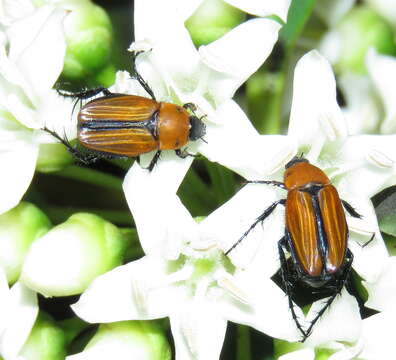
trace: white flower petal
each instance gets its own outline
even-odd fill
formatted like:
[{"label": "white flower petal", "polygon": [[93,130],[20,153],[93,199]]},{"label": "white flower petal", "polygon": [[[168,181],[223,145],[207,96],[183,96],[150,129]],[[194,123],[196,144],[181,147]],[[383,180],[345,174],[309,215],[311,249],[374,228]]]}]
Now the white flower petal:
[{"label": "white flower petal", "polygon": [[228,100],[219,106],[216,111],[215,116],[222,121],[218,124],[207,123],[207,132],[204,138],[207,143],[201,142],[198,146],[198,151],[213,162],[217,162],[233,170],[248,179],[259,179],[276,171],[295,155],[296,151],[296,146],[289,137],[283,136],[260,136],[254,128],[240,107],[232,100]]},{"label": "white flower petal", "polygon": [[2,11],[1,16],[1,23],[6,26],[12,25],[12,22],[20,18],[27,16],[34,11],[35,8],[31,0],[3,0],[0,10]]},{"label": "white flower petal", "polygon": [[0,196],[1,200],[0,205],[0,213],[6,212],[18,204],[24,194],[29,186],[33,176],[38,155],[38,146],[28,141],[17,141],[7,148],[0,147],[0,162],[2,166],[2,175],[0,178]]},{"label": "white flower petal", "polygon": [[349,73],[340,75],[338,82],[346,99],[347,107],[343,108],[348,128],[348,133],[351,135],[362,133],[375,133],[379,125],[380,117],[380,108],[377,97],[375,96],[372,85],[367,76],[365,76]]},{"label": "white flower petal", "polygon": [[[285,194],[267,185],[252,184],[247,185],[225,204],[216,210],[200,223],[200,228],[202,236],[209,240],[216,242],[223,251],[229,250],[243,235],[257,218],[275,201],[283,198]],[[236,266],[244,268],[251,265],[253,259],[257,259],[257,262],[261,265],[259,270],[260,274],[266,274],[271,276],[279,267],[277,242],[284,234],[284,211],[281,204],[269,217],[262,227],[259,223],[254,230],[249,233],[248,237],[243,240],[235,249],[230,252],[229,257]]]},{"label": "white flower petal", "polygon": [[[354,342],[359,338],[361,331],[361,320],[358,303],[355,298],[346,291],[346,289],[343,289],[340,295],[336,297],[336,298],[330,307],[322,316],[315,325],[312,333],[305,342],[308,346],[323,344],[334,340],[339,341]],[[327,298],[315,302],[311,307],[305,319],[309,322],[313,319],[323,306],[323,302],[327,300]],[[342,326],[339,325],[340,319],[342,319]]]},{"label": "white flower petal", "polygon": [[260,0],[224,0],[228,3],[233,6],[238,8],[247,13],[258,16],[265,16],[276,15],[280,17],[285,23],[287,19],[287,15],[291,1],[292,0],[268,0],[264,1]]},{"label": "white flower petal", "polygon": [[139,164],[135,163],[125,178],[123,186],[126,198],[133,215],[143,249],[147,254],[160,253],[168,259],[176,259],[187,239],[195,242],[198,236],[197,225],[187,210],[176,195],[177,190],[192,161],[191,157],[182,160],[169,152],[164,152],[152,172],[142,168]]},{"label": "white flower petal", "polygon": [[[341,194],[347,194],[356,198],[366,199],[371,197],[383,189],[394,184],[396,173],[396,149],[394,145],[396,140],[396,135],[380,135],[376,136],[372,135],[362,135],[350,137],[340,146],[332,157],[333,162],[343,173],[338,182],[337,187]],[[342,169],[345,163],[350,168]]]},{"label": "white flower petal", "polygon": [[381,311],[393,310],[395,306],[396,300],[396,285],[395,281],[396,273],[396,257],[389,257],[386,262],[381,275],[377,278],[375,282],[371,282],[365,281],[363,283],[369,294],[369,297],[365,305],[366,306],[376,310]]},{"label": "white flower petal", "polygon": [[0,335],[0,352],[5,360],[15,359],[27,339],[34,324],[38,313],[38,309],[36,293],[32,291],[20,283],[18,281],[10,290],[10,296],[7,310],[8,320],[6,324],[4,332]]},{"label": "white flower petal", "polygon": [[[167,316],[175,302],[174,293],[164,282],[166,277],[166,262],[156,258],[144,257],[144,258],[116,268],[109,272],[100,276],[94,280],[90,286],[81,296],[78,302],[71,306],[78,316],[86,321],[94,323],[99,322],[103,323],[120,321],[125,320],[145,320],[159,318]],[[180,293],[178,297],[182,301]]]},{"label": "white flower petal", "polygon": [[50,6],[42,6],[29,17],[23,19],[15,23],[7,32],[11,43],[9,55],[11,60],[15,62],[30,82],[34,88],[36,93],[43,94],[52,87],[62,70],[66,45],[63,32],[63,19],[66,13],[64,10]]},{"label": "white flower petal", "polygon": [[[191,76],[198,65],[199,57],[188,32],[184,25],[184,18],[189,11],[185,6],[180,7],[181,0],[174,0],[165,2],[153,0],[141,0],[135,2],[134,14],[135,34],[135,42],[147,42],[152,50],[148,55],[154,64],[156,69],[159,70],[166,84],[174,87],[176,83],[183,84],[187,79],[191,84]],[[145,80],[151,83],[146,73],[142,71]]]},{"label": "white flower petal", "polygon": [[[379,232],[376,232],[374,239],[363,248],[361,244],[363,239],[363,244],[368,241],[372,237],[367,235],[363,237],[356,234],[350,234],[349,248],[354,255],[353,267],[362,278],[368,281],[375,281],[381,273],[386,263],[388,256],[385,245]],[[357,241],[353,241],[357,238]]]},{"label": "white flower petal", "polygon": [[359,354],[358,358],[367,360],[388,359],[394,352],[394,334],[392,330],[394,328],[394,324],[396,320],[396,314],[394,310],[390,311],[386,311],[369,317],[363,320],[362,338],[363,346],[363,351]]},{"label": "white flower petal", "polygon": [[220,354],[225,335],[227,325],[227,321],[219,316],[219,314],[213,306],[205,300],[192,299],[192,300],[184,304],[183,308],[178,310],[176,313],[171,314],[170,318],[172,333],[175,342],[176,356],[176,360],[200,359],[215,360],[219,359]]},{"label": "white flower petal", "polygon": [[391,56],[378,54],[374,49],[369,49],[366,59],[366,62],[369,74],[379,93],[383,102],[386,112],[386,118],[381,127],[381,133],[394,133],[396,130],[396,123],[395,119],[396,115],[396,108],[394,100],[395,84],[392,80],[396,75],[396,59]]},{"label": "white flower petal", "polygon": [[303,349],[302,349],[285,354],[279,357],[278,360],[315,360],[315,354],[314,349],[309,348],[305,348]]},{"label": "white flower petal", "polygon": [[302,57],[298,62],[295,69],[293,85],[293,97],[288,134],[298,139],[300,145],[311,147],[320,138],[322,142],[326,139],[332,141],[345,137],[347,134],[347,128],[341,110],[338,105],[336,99],[336,85],[334,76],[330,65],[326,59],[315,50],[313,50]]},{"label": "white flower petal", "polygon": [[[248,269],[245,271],[240,271],[235,276],[235,284],[245,293],[250,295],[250,300],[247,304],[241,303],[228,295],[223,298],[219,305],[219,310],[225,318],[231,321],[247,325],[252,327],[273,337],[284,339],[290,341],[296,341],[301,340],[301,336],[293,320],[291,312],[288,305],[288,299],[284,292],[269,278],[265,278],[266,274],[257,273],[257,269]],[[304,317],[301,309],[295,306],[295,310],[300,319]]]},{"label": "white flower petal", "polygon": [[339,59],[342,53],[342,37],[340,32],[335,29],[329,31],[325,33],[318,45],[318,49],[328,60],[332,64],[336,64]]},{"label": "white flower petal", "polygon": [[330,26],[336,25],[339,20],[351,9],[354,4],[354,0],[322,0],[317,3],[315,9],[316,13]]},{"label": "white flower petal", "polygon": [[[259,68],[269,55],[278,37],[278,32],[281,26],[276,22],[269,19],[253,19],[243,23],[230,31],[222,37],[208,45],[199,47],[199,50],[202,60],[212,70],[209,81],[209,88],[211,93],[215,95],[218,103],[220,103],[226,99],[233,96],[235,92],[248,78],[253,73]],[[256,36],[260,36],[260,41],[256,41]]]}]

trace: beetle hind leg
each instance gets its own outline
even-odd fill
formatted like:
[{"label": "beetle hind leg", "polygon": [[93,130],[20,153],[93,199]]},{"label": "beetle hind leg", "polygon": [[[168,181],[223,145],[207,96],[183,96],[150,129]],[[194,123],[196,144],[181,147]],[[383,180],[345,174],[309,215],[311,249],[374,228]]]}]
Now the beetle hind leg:
[{"label": "beetle hind leg", "polygon": [[314,326],[317,322],[331,305],[335,299],[341,292],[344,286],[348,289],[348,280],[350,276],[350,272],[353,260],[353,255],[351,251],[347,248],[346,258],[346,262],[342,274],[336,283],[333,295],[330,296],[321,310],[317,313],[315,317],[311,322],[306,332],[306,337],[302,341],[303,343],[311,333]]},{"label": "beetle hind leg", "polygon": [[54,131],[45,127],[41,129],[54,137],[67,148],[67,150],[71,153],[73,157],[79,161],[79,162],[84,164],[87,165],[91,164],[97,161],[97,160],[101,157],[94,154],[87,154],[81,151],[75,146],[73,146],[65,136],[63,138],[58,134]]}]

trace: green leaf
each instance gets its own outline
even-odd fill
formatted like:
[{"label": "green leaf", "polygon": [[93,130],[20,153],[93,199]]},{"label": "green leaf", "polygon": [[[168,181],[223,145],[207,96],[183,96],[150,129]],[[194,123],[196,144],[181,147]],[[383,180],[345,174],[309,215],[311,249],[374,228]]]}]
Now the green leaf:
[{"label": "green leaf", "polygon": [[379,221],[379,226],[381,231],[387,234],[394,236],[396,236],[396,213],[391,213],[382,217]]},{"label": "green leaf", "polygon": [[280,34],[280,38],[287,48],[293,47],[304,27],[309,18],[316,3],[316,0],[293,0],[289,9],[286,25],[281,29]]}]

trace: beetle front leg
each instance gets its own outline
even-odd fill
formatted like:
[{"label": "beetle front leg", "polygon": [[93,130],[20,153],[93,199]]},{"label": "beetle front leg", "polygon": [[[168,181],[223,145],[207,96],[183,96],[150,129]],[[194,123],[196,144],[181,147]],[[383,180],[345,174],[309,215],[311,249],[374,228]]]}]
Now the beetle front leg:
[{"label": "beetle front leg", "polygon": [[193,154],[192,154],[188,152],[184,149],[183,150],[179,149],[176,149],[175,152],[177,156],[183,159],[184,159],[189,156],[193,157],[197,157],[199,155]]},{"label": "beetle front leg", "polygon": [[245,238],[249,233],[249,232],[253,230],[258,223],[262,222],[275,210],[276,206],[280,204],[285,205],[286,201],[286,199],[282,199],[277,201],[276,201],[267,208],[256,220],[242,236],[237,242],[233,244],[231,248],[225,252],[225,255],[227,255]]},{"label": "beetle front leg", "polygon": [[281,182],[277,181],[266,181],[254,180],[252,181],[248,181],[244,182],[247,184],[251,183],[256,184],[263,184],[272,185],[278,187],[282,189],[286,189],[285,184]]},{"label": "beetle front leg", "polygon": [[151,172],[158,161],[160,157],[161,153],[161,150],[158,150],[153,157],[149,165],[146,169],[150,172]]}]

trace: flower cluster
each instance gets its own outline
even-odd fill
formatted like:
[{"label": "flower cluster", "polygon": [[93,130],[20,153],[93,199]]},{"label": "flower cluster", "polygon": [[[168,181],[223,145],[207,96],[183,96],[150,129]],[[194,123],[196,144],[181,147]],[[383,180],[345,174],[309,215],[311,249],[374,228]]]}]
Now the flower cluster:
[{"label": "flower cluster", "polygon": [[[74,103],[56,93],[53,87],[63,69],[66,51],[65,21],[76,8],[76,1],[44,1],[37,7],[34,1],[22,0],[17,2],[5,1],[0,23],[2,32],[0,58],[0,163],[3,169],[0,210],[0,299],[0,355],[5,359],[33,359],[39,350],[44,358],[78,360],[110,358],[171,359],[171,351],[161,327],[152,320],[169,318],[176,359],[220,359],[228,321],[249,326],[276,339],[276,346],[281,359],[314,359],[317,351],[329,351],[329,359],[378,359],[389,355],[390,337],[382,328],[394,323],[396,316],[393,306],[396,295],[394,257],[389,255],[381,234],[371,198],[394,183],[396,178],[396,157],[394,127],[394,106],[390,97],[393,87],[389,73],[394,73],[395,59],[369,49],[366,60],[368,72],[384,102],[386,118],[380,125],[382,135],[364,134],[377,127],[381,113],[373,109],[374,99],[362,107],[359,101],[362,90],[368,100],[367,75],[342,74],[341,84],[348,100],[344,108],[338,105],[336,81],[330,62],[317,50],[309,51],[299,58],[294,68],[291,105],[287,135],[261,135],[234,99],[236,92],[263,64],[271,53],[287,17],[291,1],[253,1],[226,0],[230,5],[253,16],[206,45],[196,48],[185,24],[204,1],[182,1],[134,0],[134,40],[128,51],[140,53],[135,64],[139,73],[152,88],[157,100],[180,104],[194,103],[206,126],[205,138],[188,144],[188,151],[220,164],[247,180],[283,180],[284,165],[299,153],[326,173],[342,199],[350,203],[363,218],[347,217],[349,233],[348,247],[353,253],[354,278],[360,277],[360,292],[366,292],[365,307],[376,310],[378,314],[362,319],[357,299],[344,289],[314,327],[312,333],[303,344],[285,292],[272,280],[280,268],[278,244],[285,231],[285,212],[279,206],[261,226],[257,226],[229,255],[225,254],[265,209],[286,195],[284,190],[260,184],[247,184],[230,199],[203,219],[194,218],[179,197],[178,191],[193,162],[194,157],[180,158],[171,151],[164,151],[152,172],[145,168],[154,153],[145,154],[128,171],[122,185],[144,255],[129,262],[126,248],[131,247],[130,233],[93,214],[78,213],[56,226],[37,208],[20,200],[27,190],[36,170],[58,168],[71,161],[67,156],[53,162],[45,157],[55,140],[41,130],[46,127],[71,139],[75,137],[75,124],[71,119]],[[326,2],[316,8],[318,15],[326,18],[331,30],[319,47],[338,67],[345,63],[339,52],[334,56],[336,26],[354,2]],[[46,297],[81,296],[71,307],[76,317],[56,323],[37,305],[37,293]],[[148,96],[131,73],[119,71],[110,92]],[[300,322],[306,329],[326,299],[313,302],[309,310],[293,305]],[[77,347],[72,341],[82,330],[91,331],[88,322],[101,324],[94,337]],[[51,350],[40,348],[38,338],[52,335],[55,344]],[[368,122],[356,120],[363,113]]]}]

